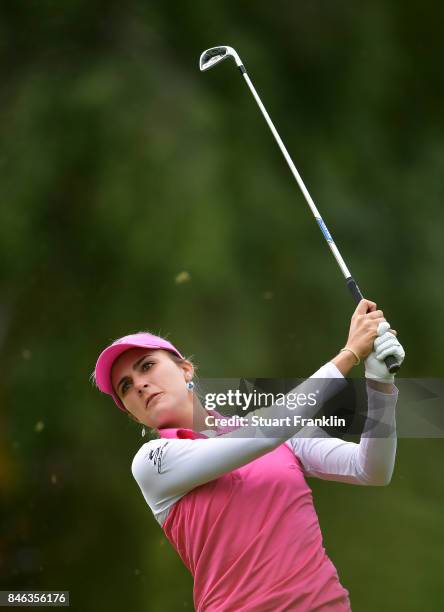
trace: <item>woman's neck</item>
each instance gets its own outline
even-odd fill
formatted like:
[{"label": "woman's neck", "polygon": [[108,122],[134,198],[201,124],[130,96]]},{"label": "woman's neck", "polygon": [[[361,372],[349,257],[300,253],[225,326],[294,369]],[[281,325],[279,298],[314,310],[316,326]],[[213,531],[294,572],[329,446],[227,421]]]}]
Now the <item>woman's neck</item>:
[{"label": "woman's neck", "polygon": [[191,429],[198,432],[211,429],[215,429],[214,425],[207,424],[206,419],[209,415],[209,414],[203,407],[197,396],[194,396],[183,413],[180,418],[178,418],[174,425],[175,428],[184,428]]}]

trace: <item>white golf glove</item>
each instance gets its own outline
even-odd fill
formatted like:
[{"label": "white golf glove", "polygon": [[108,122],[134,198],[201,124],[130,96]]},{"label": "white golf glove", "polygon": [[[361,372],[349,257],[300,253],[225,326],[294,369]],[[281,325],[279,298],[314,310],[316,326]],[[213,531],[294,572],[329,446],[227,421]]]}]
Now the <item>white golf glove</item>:
[{"label": "white golf glove", "polygon": [[374,349],[365,360],[365,378],[385,383],[394,383],[394,375],[389,372],[383,360],[388,356],[392,355],[396,357],[398,362],[402,363],[405,357],[405,351],[393,333],[386,331],[390,328],[390,324],[385,320],[378,325],[378,336],[374,342]]}]

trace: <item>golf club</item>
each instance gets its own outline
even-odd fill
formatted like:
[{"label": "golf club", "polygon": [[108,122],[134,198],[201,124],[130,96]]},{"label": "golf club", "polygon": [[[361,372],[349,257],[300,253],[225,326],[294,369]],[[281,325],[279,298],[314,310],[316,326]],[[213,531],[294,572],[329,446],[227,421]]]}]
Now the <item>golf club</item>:
[{"label": "golf club", "polygon": [[[348,287],[356,303],[359,303],[363,296],[357,284],[351,275],[322,218],[287,150],[256,91],[237,52],[230,46],[222,45],[208,49],[201,54],[199,65],[201,71],[205,71],[215,66],[224,60],[231,57],[235,62],[246,82],[258,105],[278,145],[286,160],[288,165],[302,192],[344,276]],[[392,373],[399,371],[400,365],[394,356],[388,356],[384,361],[388,369]]]}]

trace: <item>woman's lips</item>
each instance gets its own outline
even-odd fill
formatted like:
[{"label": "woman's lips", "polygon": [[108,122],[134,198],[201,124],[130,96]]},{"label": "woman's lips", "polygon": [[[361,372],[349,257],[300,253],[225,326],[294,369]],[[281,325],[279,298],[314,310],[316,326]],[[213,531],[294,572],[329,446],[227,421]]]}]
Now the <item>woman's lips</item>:
[{"label": "woman's lips", "polygon": [[159,392],[149,397],[146,403],[146,408],[147,408],[152,405],[152,404],[156,399],[157,398],[163,393]]}]

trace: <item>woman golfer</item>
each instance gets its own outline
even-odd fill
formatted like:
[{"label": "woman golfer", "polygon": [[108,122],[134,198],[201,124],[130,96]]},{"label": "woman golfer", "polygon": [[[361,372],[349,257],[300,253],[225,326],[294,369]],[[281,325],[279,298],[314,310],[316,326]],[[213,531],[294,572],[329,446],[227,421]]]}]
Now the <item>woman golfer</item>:
[{"label": "woman golfer", "polygon": [[347,611],[351,610],[348,591],[341,585],[334,565],[326,554],[307,476],[361,485],[388,485],[393,471],[396,451],[395,408],[398,392],[382,359],[392,354],[402,362],[405,352],[376,304],[363,299],[352,316],[346,346],[303,384],[316,382],[326,400],[329,384],[344,383],[344,378],[353,366],[365,357],[365,375],[367,379],[368,418],[375,422],[382,420],[391,433],[383,438],[362,435],[359,444],[330,437],[320,428],[318,434],[302,437],[301,425],[285,427],[272,437],[263,428],[248,436],[252,415],[269,414],[275,407],[257,410],[246,417],[249,421],[245,428],[229,431],[207,425],[208,414],[193,392],[193,366],[168,340],[143,332],[120,338],[99,355],[94,374],[99,390],[112,396],[116,404],[138,422],[157,431],[160,437],[142,445],[132,462],[132,473],[156,519],[194,577],[194,601],[196,610],[214,612],[245,611],[269,612],[286,611]]}]

